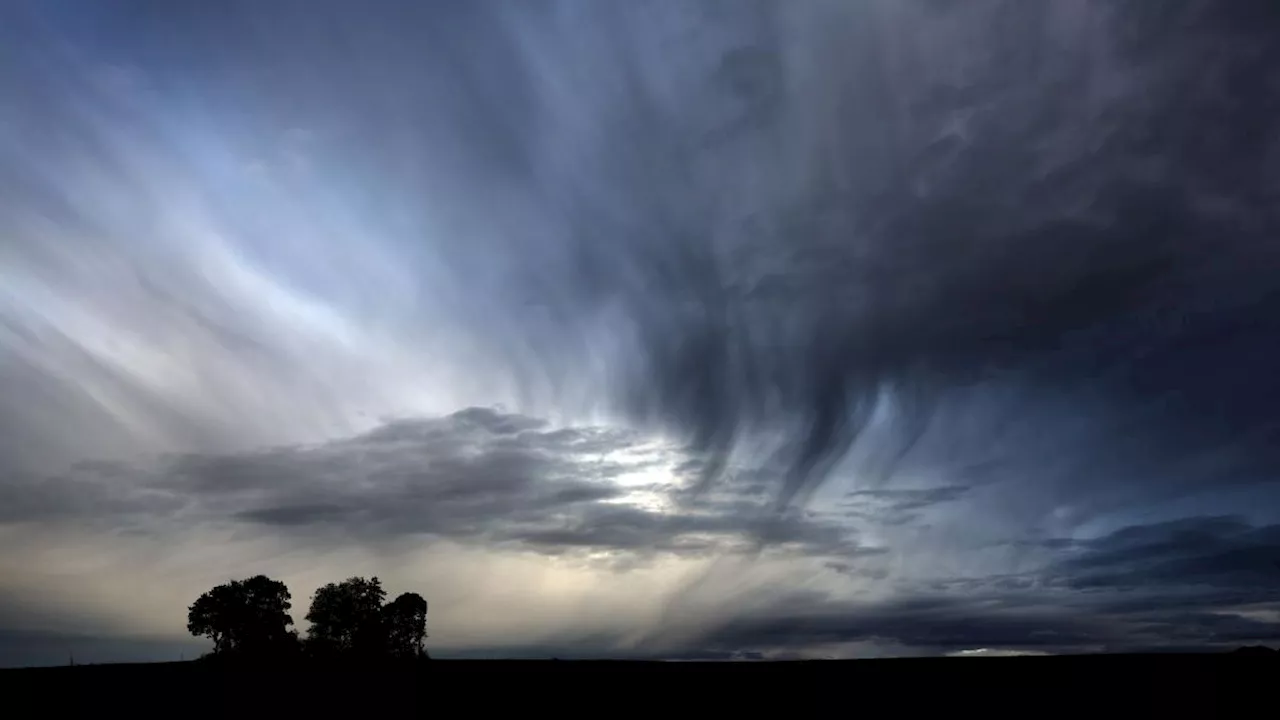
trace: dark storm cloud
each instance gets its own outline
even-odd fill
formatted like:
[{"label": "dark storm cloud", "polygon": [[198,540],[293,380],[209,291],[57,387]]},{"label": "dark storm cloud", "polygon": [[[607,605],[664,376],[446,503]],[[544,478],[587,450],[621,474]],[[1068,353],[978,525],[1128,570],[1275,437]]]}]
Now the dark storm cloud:
[{"label": "dark storm cloud", "polygon": [[1280,606],[1280,525],[1257,525],[1236,516],[1202,516],[1128,526],[1091,539],[1054,538],[1011,543],[1017,545],[1035,545],[1045,562],[1034,569],[1019,573],[936,581],[932,585],[935,589],[958,592],[1018,591],[1059,593],[1065,604],[1079,600],[1090,605],[1095,612],[1127,614],[1150,611],[1209,611],[1256,603]]},{"label": "dark storm cloud", "polygon": [[311,447],[283,448],[234,456],[187,456],[174,459],[159,482],[162,486],[193,494],[211,509],[222,508],[231,516],[268,526],[387,537],[416,533],[474,539],[491,534],[496,528],[551,522],[575,506],[619,498],[624,492],[610,481],[653,460],[642,458],[625,464],[609,454],[632,449],[637,440],[628,433],[589,428],[549,429],[544,421],[473,407],[440,419],[397,421],[356,437]]},{"label": "dark storm cloud", "polygon": [[[442,303],[528,399],[582,397],[681,435],[703,454],[706,481],[722,476],[742,447],[777,448],[783,498],[814,488],[890,404],[888,429],[866,444],[862,481],[884,478],[913,453],[943,400],[958,388],[1013,385],[1032,406],[1049,393],[1081,398],[1097,422],[1126,429],[1056,453],[1063,472],[1161,487],[1168,466],[1213,460],[1189,485],[1274,476],[1273,412],[1280,390],[1267,371],[1276,358],[1276,203],[1273,7],[1264,0],[1052,4],[994,0],[961,6],[914,1],[792,7],[766,2],[617,6],[588,3],[378,3],[376,12],[338,2],[290,4],[231,3],[214,13],[199,3],[129,4],[125,13],[92,10],[93,24],[52,10],[43,20],[108,61],[145,70],[148,91],[195,117],[216,118],[214,137],[254,158],[301,155],[328,184],[316,198],[343,197],[354,215],[377,218],[374,244],[413,270],[430,290],[383,310],[415,337],[413,318]],[[368,304],[369,285],[318,261],[336,243],[306,260],[276,240],[266,211],[237,211],[250,197],[223,173],[204,190],[219,216],[235,216],[240,243],[269,270],[346,308]],[[93,119],[66,112],[65,88],[27,85],[58,123]],[[1023,478],[1036,459],[1014,453],[998,459]],[[998,438],[978,437],[963,453],[978,456]],[[923,462],[945,464],[948,453],[935,447]],[[130,112],[159,115],[138,100]]]},{"label": "dark storm cloud", "polygon": [[965,497],[973,488],[967,485],[949,485],[937,487],[920,489],[892,489],[856,490],[846,493],[839,506],[846,517],[872,520],[878,523],[904,525],[918,520],[921,511],[957,501]]},{"label": "dark storm cloud", "polygon": [[1254,526],[1240,517],[1193,517],[1149,525],[1131,526],[1094,540],[1080,541],[1059,548],[1065,551],[1049,571],[1064,579],[1072,588],[1086,590],[1131,590],[1151,593],[1185,591],[1219,594],[1226,600],[1254,597],[1264,600],[1280,601],[1280,525]]},{"label": "dark storm cloud", "polygon": [[875,605],[835,602],[775,608],[768,612],[732,620],[702,637],[697,646],[707,651],[727,653],[795,651],[849,643],[876,643],[907,648],[908,654],[939,654],[981,648],[1043,651],[1055,653],[1151,651],[1165,646],[1188,650],[1205,650],[1261,642],[1273,642],[1280,637],[1280,624],[1215,612],[1144,611],[1123,615],[1057,608],[1015,601],[975,602],[955,598]]},{"label": "dark storm cloud", "polygon": [[[782,596],[763,609],[739,615],[700,637],[698,648],[719,652],[800,650],[824,645],[858,642],[890,643],[924,655],[976,648],[1037,649],[1055,652],[1148,651],[1159,648],[1206,649],[1280,640],[1280,526],[1257,527],[1233,517],[1202,517],[1127,527],[1093,540],[1050,542],[1055,554],[1046,567],[1015,575],[1001,575],[934,582],[908,590],[893,600],[862,602],[812,593]],[[838,573],[868,575],[858,559],[827,565]]]},{"label": "dark storm cloud", "polygon": [[717,551],[742,552],[763,542],[803,556],[839,556],[858,551],[853,530],[814,513],[768,514],[760,503],[707,497],[678,511],[637,503],[636,491],[652,502],[668,502],[680,492],[679,485],[648,482],[631,487],[617,483],[629,474],[681,463],[678,452],[645,444],[633,433],[602,428],[552,428],[542,419],[472,407],[442,418],[390,422],[357,437],[312,446],[275,448],[233,455],[183,455],[165,458],[153,468],[103,462],[79,464],[71,474],[51,476],[15,476],[0,486],[0,496],[9,498],[0,517],[2,522],[35,522],[59,519],[140,528],[165,522],[245,522],[284,533],[302,532],[373,541],[420,535],[525,548],[549,554],[580,551],[649,555],[667,553],[703,556]]},{"label": "dark storm cloud", "polygon": [[892,511],[905,511],[919,509],[961,498],[971,489],[967,486],[945,486],[934,488],[915,490],[854,490],[845,495],[852,500],[846,504],[855,505],[861,500],[884,503]]},{"label": "dark storm cloud", "polygon": [[1063,648],[1096,646],[1115,636],[1100,620],[1006,603],[993,607],[951,598],[927,599],[867,606],[813,599],[752,616],[735,619],[714,630],[701,640],[707,649],[725,651],[799,649],[854,642],[889,642],[907,646],[918,652],[949,651],[980,647],[1025,648]]},{"label": "dark storm cloud", "polygon": [[[329,3],[307,24],[280,10],[241,10],[210,21],[200,44],[181,49],[159,44],[184,68],[210,77],[212,97],[233,86],[282,113],[274,85],[288,77],[297,115],[322,117],[338,137],[384,139],[337,146],[332,156],[380,189],[409,178],[451,199],[440,211],[470,240],[446,251],[450,266],[467,279],[459,315],[496,328],[490,345],[522,376],[572,386],[578,365],[565,348],[600,352],[610,365],[606,402],[681,434],[707,455],[706,478],[719,477],[734,449],[780,431],[783,498],[814,487],[868,426],[886,389],[896,408],[893,431],[878,440],[868,477],[884,476],[914,447],[944,394],[973,382],[1020,382],[1027,393],[1064,392],[1093,397],[1105,420],[1134,428],[1087,450],[1151,465],[1219,453],[1212,478],[1268,476],[1276,469],[1273,415],[1280,391],[1268,370],[1277,360],[1276,197],[1273,6],[1263,0],[1230,3],[1181,0],[1152,3],[867,3],[843,10],[760,2],[639,9],[584,3],[535,4],[516,10],[485,3],[387,7],[376,19]],[[239,48],[245,16],[286,34],[290,55],[249,43],[254,59],[214,72],[204,61],[224,37]],[[321,50],[330,30],[368,52],[358,65]],[[421,157],[430,146],[439,176],[412,176],[397,156]],[[404,75],[411,56],[426,73],[413,83]],[[390,24],[414,31],[382,37]],[[349,94],[337,108],[332,84]]]},{"label": "dark storm cloud", "polygon": [[552,551],[576,547],[598,550],[616,550],[646,553],[654,551],[687,554],[709,554],[713,552],[746,552],[763,545],[789,550],[800,556],[853,556],[862,551],[851,531],[830,520],[792,515],[780,517],[762,513],[762,506],[711,505],[699,513],[677,512],[664,513],[623,506],[610,508],[595,506],[566,526],[550,529],[500,531],[496,536]]},{"label": "dark storm cloud", "polygon": [[[937,390],[1002,371],[1024,373],[1033,384],[1054,387],[1080,385],[1105,394],[1114,414],[1133,413],[1158,404],[1162,413],[1118,446],[1144,441],[1184,455],[1227,446],[1242,472],[1275,470],[1271,438],[1278,389],[1265,369],[1277,359],[1273,232],[1275,104],[1262,3],[1245,3],[1258,17],[1214,3],[1176,3],[1155,14],[1179,18],[1174,26],[1135,16],[1140,4],[1121,5],[1108,30],[1119,35],[1110,71],[1144,73],[1132,94],[1100,107],[1092,101],[1099,82],[1081,48],[1056,46],[1046,35],[1050,4],[1007,3],[992,12],[991,47],[971,79],[959,87],[930,84],[927,78],[843,78],[841,132],[871,144],[889,136],[879,165],[863,145],[828,147],[831,177],[811,177],[800,207],[783,207],[755,239],[744,229],[729,252],[774,252],[765,276],[750,279],[714,248],[710,206],[657,199],[646,170],[663,160],[681,167],[682,146],[662,135],[639,141],[658,155],[611,154],[619,174],[634,172],[637,215],[635,233],[647,237],[625,250],[582,248],[592,259],[579,302],[622,301],[639,320],[646,355],[636,373],[636,407],[686,428],[701,443],[722,448],[753,422],[793,413],[790,491],[800,490],[847,446],[869,416],[862,411],[882,382],[900,382],[907,416],[901,440],[909,445]],[[1078,140],[1094,149],[1056,165],[1053,155]],[[786,54],[765,36],[760,56],[774,65]],[[966,116],[964,131],[934,139],[950,118]],[[744,153],[774,146],[747,134],[735,148]],[[863,108],[903,107],[895,96],[917,104],[871,118]],[[1254,130],[1215,133],[1212,151],[1202,133],[1212,126]],[[876,51],[891,53],[887,38],[867,38]],[[926,170],[935,173],[928,189],[919,187]],[[922,11],[922,23],[945,22]],[[787,226],[788,212],[803,218]]]}]

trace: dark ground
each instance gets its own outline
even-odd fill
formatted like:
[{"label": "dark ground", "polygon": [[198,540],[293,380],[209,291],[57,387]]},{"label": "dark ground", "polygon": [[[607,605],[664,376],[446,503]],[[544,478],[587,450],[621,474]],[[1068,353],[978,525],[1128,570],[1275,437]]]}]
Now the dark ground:
[{"label": "dark ground", "polygon": [[674,663],[557,661],[431,661],[418,670],[306,668],[216,669],[193,662],[0,670],[0,693],[6,707],[23,709],[12,716],[0,709],[0,717],[75,716],[366,717],[392,712],[417,715],[487,715],[491,713],[564,716],[629,714],[655,705],[665,713],[795,714],[809,710],[866,716],[920,710],[1054,716],[1068,705],[1103,714],[1164,711],[1274,717],[1280,688],[1280,656],[1178,655],[906,659],[804,662]]}]

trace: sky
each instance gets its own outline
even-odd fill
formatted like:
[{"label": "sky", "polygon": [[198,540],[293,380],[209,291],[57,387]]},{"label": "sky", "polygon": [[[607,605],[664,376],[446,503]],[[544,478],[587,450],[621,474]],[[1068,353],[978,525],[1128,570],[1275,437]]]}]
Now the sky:
[{"label": "sky", "polygon": [[353,575],[378,576],[389,593],[417,591],[430,601],[428,646],[435,657],[811,658],[1211,649],[1280,641],[1280,48],[1272,40],[1280,10],[1271,0],[963,0],[529,0],[227,0],[0,1],[0,666],[191,658],[209,648],[185,632],[186,607],[213,584],[264,573],[289,585],[299,628],[315,588]]}]

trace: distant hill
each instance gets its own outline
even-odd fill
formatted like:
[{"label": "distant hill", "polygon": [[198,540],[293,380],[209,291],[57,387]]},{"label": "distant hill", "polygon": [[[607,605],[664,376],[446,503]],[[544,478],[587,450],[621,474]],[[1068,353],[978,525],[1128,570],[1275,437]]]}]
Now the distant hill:
[{"label": "distant hill", "polygon": [[1232,654],[1236,655],[1257,656],[1263,657],[1268,656],[1280,657],[1280,651],[1264,646],[1256,645],[1258,646],[1246,646],[1233,650]]}]

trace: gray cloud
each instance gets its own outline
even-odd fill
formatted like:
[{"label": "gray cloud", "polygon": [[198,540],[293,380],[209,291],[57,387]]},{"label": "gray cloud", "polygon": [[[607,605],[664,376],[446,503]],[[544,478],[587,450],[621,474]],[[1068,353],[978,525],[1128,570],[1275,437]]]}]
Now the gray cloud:
[{"label": "gray cloud", "polygon": [[874,606],[830,602],[813,607],[776,608],[772,613],[737,618],[707,633],[699,642],[706,652],[730,653],[757,652],[773,658],[786,653],[860,643],[889,645],[911,655],[935,655],[984,648],[1061,653],[1154,651],[1164,647],[1209,649],[1280,640],[1280,631],[1276,623],[1216,612],[1146,612],[1118,616],[1021,605],[1016,602],[972,603],[957,599]]},{"label": "gray cloud", "polygon": [[[622,397],[633,413],[685,430],[696,444],[723,454],[764,427],[787,427],[788,495],[824,475],[869,421],[880,389],[892,385],[904,420],[898,444],[908,449],[944,389],[997,373],[1023,377],[1036,388],[1082,387],[1104,392],[1110,416],[1143,419],[1133,442],[1112,438],[1120,453],[1138,453],[1144,441],[1189,454],[1229,444],[1243,466],[1270,467],[1265,425],[1274,392],[1247,358],[1270,357],[1268,244],[1258,242],[1272,222],[1262,200],[1276,184],[1263,163],[1275,141],[1269,130],[1224,139],[1213,154],[1191,139],[1193,122],[1182,107],[1202,109],[1193,121],[1262,126],[1265,109],[1243,104],[1262,95],[1263,57],[1247,51],[1199,66],[1193,88],[1239,83],[1237,106],[1188,95],[1187,75],[1202,48],[1261,43],[1260,24],[1246,25],[1211,3],[1182,3],[1169,12],[1200,28],[1177,52],[1136,3],[1112,11],[1097,3],[1069,11],[1020,3],[987,3],[963,13],[927,9],[922,3],[868,4],[858,16],[883,33],[851,41],[787,34],[806,21],[842,23],[839,14],[742,10],[724,30],[723,62],[749,55],[749,84],[723,80],[708,66],[661,89],[637,78],[620,88],[612,128],[636,138],[633,144],[603,144],[588,165],[557,176],[547,191],[582,212],[567,218],[570,261],[537,266],[539,298],[586,327],[579,308],[610,307],[637,325]],[[806,61],[870,68],[830,81],[790,77],[787,70]],[[746,157],[778,166],[771,181],[706,170],[704,163],[739,168]],[[804,79],[839,98],[817,131],[804,121],[817,101]],[[789,162],[810,147],[820,148],[828,164],[788,174]],[[914,37],[937,37],[936,51],[891,45],[908,26]],[[610,192],[627,193],[625,210],[588,212],[610,201]],[[663,90],[692,105],[709,110],[672,113]],[[714,150],[698,144],[700,133],[729,127]],[[629,122],[656,117],[662,130],[631,134]],[[943,79],[955,61],[958,52],[968,61],[965,77]],[[1234,430],[1201,422],[1211,407]],[[752,115],[757,124],[736,126],[731,107]],[[1231,437],[1250,430],[1264,433],[1253,444]],[[1083,39],[1100,31],[1108,41],[1088,46]],[[598,243],[601,236],[628,238],[626,243]],[[1248,391],[1234,387],[1240,377],[1251,377]],[[1162,415],[1142,414],[1158,402]],[[744,219],[739,202],[757,213]]]},{"label": "gray cloud", "polygon": [[1199,517],[1125,528],[1098,539],[1073,543],[1054,567],[1074,588],[1084,589],[1143,590],[1149,592],[1192,591],[1202,597],[1207,592],[1222,594],[1225,599],[1255,596],[1262,600],[1280,600],[1280,525],[1254,526],[1238,517]]},{"label": "gray cloud", "polygon": [[822,603],[779,610],[767,615],[736,619],[711,632],[703,641],[711,649],[793,650],[859,642],[889,642],[909,647],[919,654],[979,647],[1072,649],[1097,647],[1113,636],[1100,619],[1077,617],[1059,611],[1045,612],[1008,603],[1001,607],[984,607],[954,599],[938,600],[920,599],[900,604],[872,607],[835,603]]},{"label": "gray cloud", "polygon": [[682,486],[672,474],[628,486],[627,476],[682,463],[676,449],[656,447],[633,432],[603,428],[552,428],[546,421],[484,408],[468,408],[442,418],[395,421],[355,437],[312,446],[275,448],[232,455],[181,455],[162,458],[150,467],[101,462],[82,463],[70,474],[46,477],[29,476],[0,487],[13,500],[6,505],[7,520],[78,519],[126,527],[175,521],[205,523],[236,521],[268,527],[277,532],[311,532],[372,541],[418,535],[517,546],[556,555],[567,551],[698,554],[743,551],[761,543],[809,555],[836,555],[857,550],[853,530],[811,513],[770,514],[760,502],[711,498],[677,508],[665,507],[681,496]]},{"label": "gray cloud", "polygon": [[947,485],[938,487],[919,489],[892,489],[854,490],[845,494],[845,499],[839,503],[847,517],[865,519],[888,524],[906,524],[919,521],[921,511],[959,500],[966,496],[973,488],[967,485]]},{"label": "gray cloud", "polygon": [[[1027,546],[1040,562],[1021,572],[902,573],[901,562],[912,556],[897,544],[867,545],[863,533],[929,532],[921,516],[965,501],[967,488],[853,490],[831,510],[775,512],[767,496],[714,491],[687,496],[698,469],[673,448],[655,448],[633,433],[602,428],[562,428],[519,414],[474,407],[442,418],[392,422],[348,440],[225,456],[171,456],[148,470],[112,463],[82,463],[71,474],[3,486],[14,502],[5,522],[68,520],[116,530],[163,534],[165,525],[233,525],[308,543],[387,545],[411,537],[556,557],[577,557],[618,573],[663,558],[812,562],[834,579],[814,590],[728,589],[715,567],[677,593],[677,606],[693,600],[693,630],[674,631],[662,624],[629,641],[621,628],[562,634],[550,645],[515,641],[506,651],[533,655],[699,658],[743,656],[801,657],[853,647],[897,654],[944,654],[980,648],[1065,652],[1216,646],[1271,641],[1280,636],[1280,546],[1276,525],[1256,526],[1241,517],[1209,516],[1126,526],[1093,538],[1012,539],[1004,544]],[[708,587],[735,600],[708,615],[695,599]],[[667,482],[626,482],[657,467],[667,468]],[[81,635],[77,646],[112,648],[111,639]],[[53,634],[24,630],[18,649]],[[849,501],[859,505],[861,524],[847,523]]]},{"label": "gray cloud", "polygon": [[748,552],[763,546],[793,551],[803,556],[856,555],[860,550],[853,533],[833,522],[795,516],[777,517],[761,513],[759,508],[743,513],[741,507],[713,507],[700,513],[661,513],[629,507],[610,509],[595,508],[567,526],[548,530],[504,531],[499,536],[543,548],[584,547],[604,550],[684,552],[696,553],[727,552]]},{"label": "gray cloud", "polygon": [[[1128,527],[1092,540],[1052,543],[1055,551],[1072,548],[1040,569],[1014,576],[977,577],[930,583],[888,601],[866,602],[815,594],[786,596],[758,611],[741,614],[701,636],[698,647],[715,652],[759,651],[773,653],[860,642],[889,643],[915,654],[934,654],[974,648],[1031,649],[1054,652],[1147,651],[1163,648],[1221,648],[1280,640],[1280,537],[1275,526],[1255,527],[1235,517],[1203,517]],[[857,562],[832,567],[838,572],[849,572]]]}]

